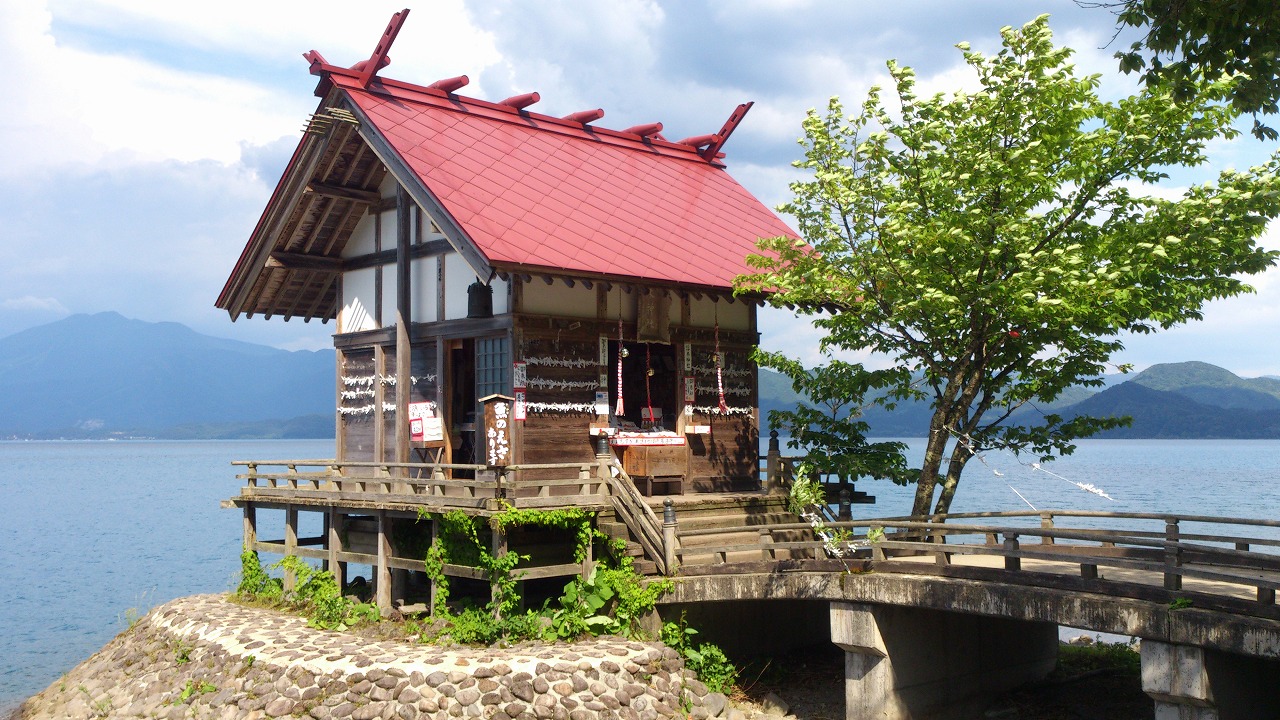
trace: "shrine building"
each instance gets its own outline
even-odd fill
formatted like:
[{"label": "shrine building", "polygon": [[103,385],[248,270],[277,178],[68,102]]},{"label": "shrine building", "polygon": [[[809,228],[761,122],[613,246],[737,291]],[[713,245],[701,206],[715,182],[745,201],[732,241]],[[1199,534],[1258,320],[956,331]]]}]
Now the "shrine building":
[{"label": "shrine building", "polygon": [[[216,303],[232,316],[334,321],[336,449],[312,491],[296,483],[253,483],[233,503],[246,510],[246,545],[260,544],[251,518],[255,506],[327,512],[327,527],[340,526],[362,513],[410,513],[416,496],[434,507],[461,495],[489,498],[485,483],[508,482],[494,497],[540,496],[544,504],[607,504],[607,492],[578,486],[569,465],[590,466],[611,453],[620,476],[646,496],[761,491],[757,369],[752,360],[760,297],[734,297],[734,277],[751,271],[745,260],[761,238],[795,233],[726,172],[722,149],[751,106],[739,104],[717,132],[676,140],[664,138],[660,121],[616,130],[603,126],[604,110],[588,109],[561,117],[539,114],[536,91],[493,102],[466,96],[467,76],[416,84],[381,75],[407,10],[395,15],[371,56],[349,68],[332,64],[316,51],[306,53],[320,102]],[[383,496],[366,503],[341,484],[355,474],[389,478]],[[342,561],[337,555],[311,549],[285,533],[290,552]],[[390,481],[433,477],[433,488]],[[493,504],[469,500],[460,505],[480,513]],[[541,481],[544,486],[521,493],[516,486]]]}]

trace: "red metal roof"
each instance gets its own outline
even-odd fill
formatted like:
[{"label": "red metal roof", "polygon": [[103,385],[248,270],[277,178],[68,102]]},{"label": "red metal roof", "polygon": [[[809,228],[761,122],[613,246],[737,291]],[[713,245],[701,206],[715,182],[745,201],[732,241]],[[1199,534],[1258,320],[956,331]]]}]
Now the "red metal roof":
[{"label": "red metal roof", "polygon": [[381,78],[366,89],[357,78],[335,71],[326,78],[345,93],[495,267],[526,266],[728,288],[737,275],[751,271],[744,262],[759,237],[796,234],[716,163],[707,161],[692,147],[589,126]]}]

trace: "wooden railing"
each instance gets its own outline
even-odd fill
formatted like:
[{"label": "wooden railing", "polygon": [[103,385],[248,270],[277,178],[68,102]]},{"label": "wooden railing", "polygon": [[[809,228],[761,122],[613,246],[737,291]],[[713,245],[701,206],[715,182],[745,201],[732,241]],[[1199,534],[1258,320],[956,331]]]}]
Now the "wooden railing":
[{"label": "wooden railing", "polygon": [[[1232,589],[1256,588],[1257,604],[1274,610],[1276,589],[1280,589],[1280,532],[1270,538],[1251,532],[1264,528],[1280,528],[1280,521],[1209,516],[1053,510],[954,514],[926,519],[903,517],[826,523],[827,528],[852,532],[852,538],[838,545],[820,540],[776,541],[775,535],[812,527],[798,523],[680,532],[681,543],[694,536],[737,531],[758,531],[759,542],[697,547],[696,563],[693,549],[679,553],[683,572],[697,572],[697,564],[725,564],[730,555],[752,555],[762,561],[777,560],[783,550],[791,557],[830,558],[838,556],[858,560],[866,570],[907,558],[932,558],[937,565],[960,564],[960,557],[994,556],[1003,558],[1002,570],[1027,576],[1021,582],[1034,583],[1035,568],[1023,568],[1023,560],[1049,561],[1039,569],[1060,574],[1064,565],[1078,567],[1078,576],[1085,581],[1100,580],[1099,568],[1136,571],[1149,582],[1169,591],[1182,591],[1184,578],[1227,584],[1224,590],[1203,585],[1196,591],[1232,596]],[[1065,518],[1123,526],[1119,527],[1061,526]],[[1222,531],[1184,532],[1187,524],[1203,524]],[[884,535],[874,542],[867,536],[874,530]]]},{"label": "wooden railing", "polygon": [[668,563],[668,558],[674,556],[674,548],[665,547],[662,527],[656,515],[640,493],[618,460],[611,456],[602,460],[602,471],[607,474],[610,491],[616,515],[624,522],[650,559],[654,561],[660,574],[667,575],[673,570]]},{"label": "wooden railing", "polygon": [[[329,504],[348,502],[410,505],[441,510],[452,509],[498,511],[508,505],[517,509],[578,507],[593,508],[612,507],[661,574],[669,574],[674,550],[665,539],[660,522],[615,457],[584,463],[522,464],[496,469],[487,466],[437,463],[339,462],[327,460],[238,461],[232,464],[245,467],[247,471],[236,476],[247,483],[241,490],[241,499],[263,502],[310,502]],[[282,552],[285,546],[259,542],[263,551]],[[345,552],[341,560],[363,562],[369,558]],[[301,550],[300,554],[306,557],[321,557],[321,551]],[[535,473],[551,479],[522,479]],[[462,474],[483,476],[472,479],[453,477]]]},{"label": "wooden railing", "polygon": [[[480,465],[417,463],[337,462],[330,460],[287,460],[283,461],[235,461],[233,465],[246,467],[246,472],[236,476],[246,481],[240,496],[247,499],[287,501],[348,501],[409,504],[454,509],[500,509],[499,499],[517,508],[560,507],[598,507],[608,503],[606,481],[599,476],[596,462],[511,465],[498,469]],[[551,475],[550,479],[522,479],[526,474]],[[455,477],[464,474],[478,476],[471,478]]]}]

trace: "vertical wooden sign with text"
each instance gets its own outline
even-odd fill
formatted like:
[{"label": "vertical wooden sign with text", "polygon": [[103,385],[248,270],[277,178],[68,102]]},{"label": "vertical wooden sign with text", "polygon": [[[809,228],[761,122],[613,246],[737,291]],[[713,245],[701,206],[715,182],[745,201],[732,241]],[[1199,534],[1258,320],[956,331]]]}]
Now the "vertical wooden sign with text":
[{"label": "vertical wooden sign with text", "polygon": [[485,441],[485,449],[486,465],[500,467],[510,464],[511,458],[512,397],[496,394],[480,399],[484,409],[483,417],[484,421],[483,430]]}]

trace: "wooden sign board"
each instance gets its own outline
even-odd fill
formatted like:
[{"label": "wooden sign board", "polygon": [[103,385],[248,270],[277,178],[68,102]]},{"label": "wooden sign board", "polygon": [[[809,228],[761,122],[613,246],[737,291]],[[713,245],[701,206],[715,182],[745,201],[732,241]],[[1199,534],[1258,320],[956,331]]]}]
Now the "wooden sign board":
[{"label": "wooden sign board", "polygon": [[484,421],[483,428],[485,447],[486,464],[497,467],[507,466],[511,461],[511,447],[512,405],[513,398],[496,394],[480,399],[484,409]]},{"label": "wooden sign board", "polygon": [[443,429],[442,422],[435,412],[435,403],[429,401],[410,403],[408,409],[408,415],[410,431],[410,440],[414,442],[436,442],[443,441]]}]

